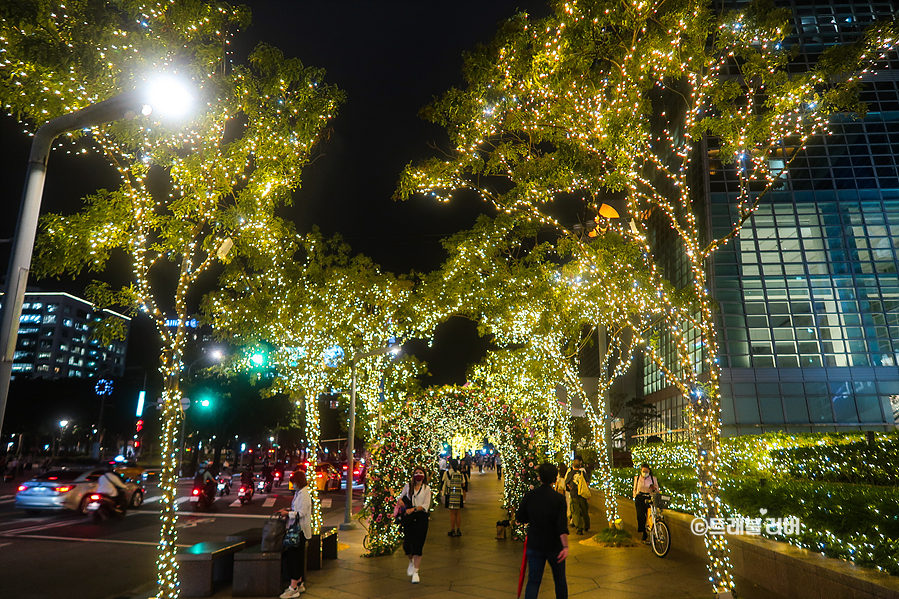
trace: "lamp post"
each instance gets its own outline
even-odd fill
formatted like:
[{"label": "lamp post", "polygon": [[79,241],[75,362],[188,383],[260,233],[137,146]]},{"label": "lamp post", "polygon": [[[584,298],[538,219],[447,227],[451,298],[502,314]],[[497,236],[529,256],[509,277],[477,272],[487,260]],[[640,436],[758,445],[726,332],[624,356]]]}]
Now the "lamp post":
[{"label": "lamp post", "polygon": [[53,141],[63,133],[97,126],[124,119],[133,118],[140,114],[149,115],[154,107],[173,113],[179,108],[183,112],[190,96],[182,86],[179,90],[172,78],[159,79],[152,86],[127,92],[68,114],[52,119],[38,129],[33,139],[20,209],[6,281],[6,287],[0,314],[0,431],[2,429],[24,296],[30,267],[49,155]]},{"label": "lamp post", "polygon": [[356,391],[356,364],[359,359],[390,353],[398,353],[401,349],[399,345],[390,345],[367,352],[354,354],[350,361],[351,369],[351,393],[349,411],[349,426],[347,442],[346,502],[345,509],[345,521],[339,525],[339,530],[352,530],[357,528],[351,519],[352,513],[352,488],[354,464],[355,407]]}]

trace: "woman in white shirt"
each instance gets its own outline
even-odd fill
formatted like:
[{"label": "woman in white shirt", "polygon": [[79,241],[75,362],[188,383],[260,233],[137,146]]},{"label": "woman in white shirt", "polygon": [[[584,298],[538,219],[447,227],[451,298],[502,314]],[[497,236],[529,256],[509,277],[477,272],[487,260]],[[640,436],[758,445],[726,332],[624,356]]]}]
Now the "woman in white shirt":
[{"label": "woman in white shirt", "polygon": [[423,467],[414,467],[412,476],[412,480],[404,486],[398,502],[402,511],[403,549],[410,561],[407,570],[407,575],[411,576],[411,583],[420,583],[419,570],[424,543],[427,535],[432,495],[431,490],[427,483],[427,474]]},{"label": "woman in white shirt", "polygon": [[642,539],[644,543],[648,543],[648,537],[646,529],[647,512],[652,500],[652,494],[659,491],[659,487],[657,479],[652,475],[651,470],[648,464],[642,463],[640,469],[640,473],[634,478],[633,495],[636,507],[638,527],[638,532],[642,533]]},{"label": "woman in white shirt", "polygon": [[290,586],[280,595],[281,599],[291,599],[299,597],[305,590],[303,579],[306,543],[311,537],[311,514],[312,504],[305,472],[298,470],[290,476],[290,482],[294,484],[295,494],[290,509],[285,508],[277,512],[288,517],[288,525],[297,521],[303,534],[303,538],[299,546],[289,548],[284,551],[283,558],[288,575],[291,580]]}]

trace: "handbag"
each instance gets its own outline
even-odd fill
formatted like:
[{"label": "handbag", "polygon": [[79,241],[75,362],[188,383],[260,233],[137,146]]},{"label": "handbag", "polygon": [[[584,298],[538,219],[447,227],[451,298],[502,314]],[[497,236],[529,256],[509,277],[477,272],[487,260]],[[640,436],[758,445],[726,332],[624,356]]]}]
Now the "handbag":
[{"label": "handbag", "polygon": [[398,525],[402,525],[405,515],[405,510],[412,507],[412,502],[410,498],[404,495],[401,497],[402,503],[398,502],[394,511],[394,517],[395,521]]},{"label": "handbag", "polygon": [[299,521],[299,514],[293,522],[287,527],[282,544],[284,549],[289,549],[299,547],[305,543],[306,539]]},{"label": "handbag", "polygon": [[263,527],[261,546],[262,553],[277,552],[283,551],[283,544],[286,531],[286,519],[279,516],[272,516],[269,520]]},{"label": "handbag", "polygon": [[577,478],[577,487],[578,495],[588,500],[591,496],[591,492],[582,473]]}]

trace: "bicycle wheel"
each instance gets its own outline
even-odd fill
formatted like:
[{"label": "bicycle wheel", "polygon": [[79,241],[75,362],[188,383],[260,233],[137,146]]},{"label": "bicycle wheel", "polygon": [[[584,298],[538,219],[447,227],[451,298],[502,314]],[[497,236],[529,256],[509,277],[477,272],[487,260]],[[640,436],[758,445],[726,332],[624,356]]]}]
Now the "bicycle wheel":
[{"label": "bicycle wheel", "polygon": [[660,558],[666,556],[670,548],[670,537],[667,525],[664,521],[657,521],[654,525],[650,538],[651,545],[654,553]]}]

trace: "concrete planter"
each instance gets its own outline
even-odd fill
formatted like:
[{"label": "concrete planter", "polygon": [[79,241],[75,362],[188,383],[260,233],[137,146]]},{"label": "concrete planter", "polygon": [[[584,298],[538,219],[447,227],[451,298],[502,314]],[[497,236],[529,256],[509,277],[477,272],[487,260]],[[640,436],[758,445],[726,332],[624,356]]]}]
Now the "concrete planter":
[{"label": "concrete planter", "polygon": [[[735,574],[784,597],[795,599],[899,599],[899,578],[871,569],[858,566],[786,544],[748,535],[727,535]],[[671,536],[672,546],[702,558],[706,556],[703,538],[694,534],[689,526],[694,516],[668,510],[665,515]],[[617,496],[618,510],[625,529],[634,534],[636,530],[636,512],[633,500]],[[602,494],[595,492],[589,503],[603,514]]]}]

